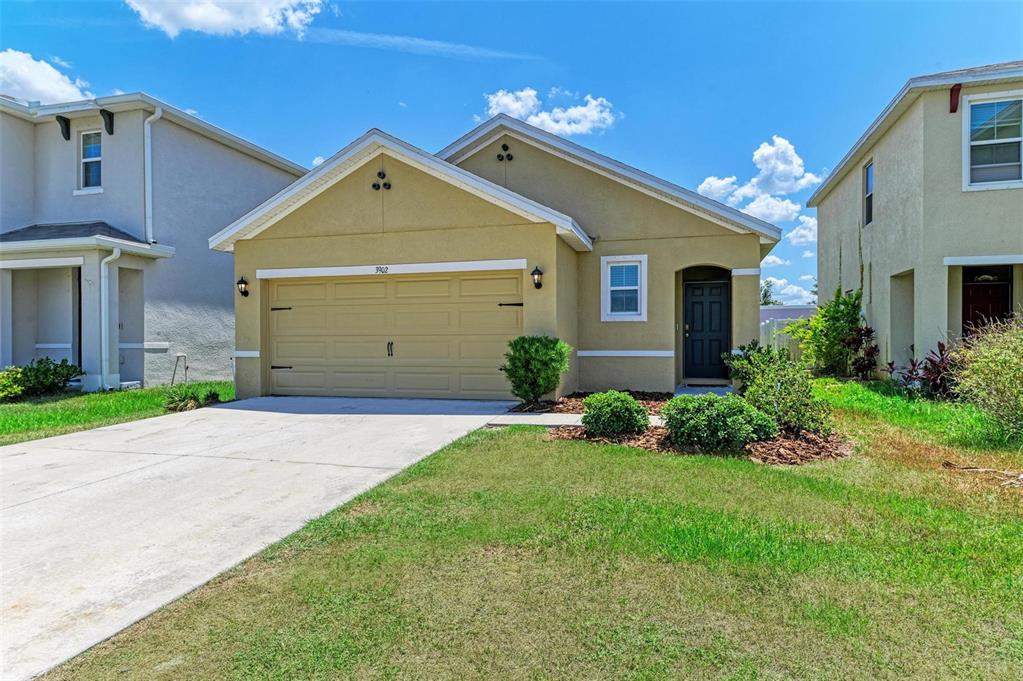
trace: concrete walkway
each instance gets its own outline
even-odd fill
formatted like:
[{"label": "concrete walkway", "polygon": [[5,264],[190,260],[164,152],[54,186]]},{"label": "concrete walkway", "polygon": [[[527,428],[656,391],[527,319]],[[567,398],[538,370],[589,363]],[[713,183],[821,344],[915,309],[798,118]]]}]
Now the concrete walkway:
[{"label": "concrete walkway", "polygon": [[59,664],[200,585],[226,569],[471,430],[479,428],[512,405],[506,402],[316,398],[260,398],[0,448],[0,651],[3,680],[27,678]]}]

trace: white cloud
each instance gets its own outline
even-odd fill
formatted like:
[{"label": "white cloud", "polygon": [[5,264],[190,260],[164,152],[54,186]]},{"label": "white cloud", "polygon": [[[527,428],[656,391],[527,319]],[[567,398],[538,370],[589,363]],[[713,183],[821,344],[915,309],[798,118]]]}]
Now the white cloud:
[{"label": "white cloud", "polygon": [[799,277],[799,280],[802,281],[811,282],[815,280],[815,276],[808,274]]},{"label": "white cloud", "polygon": [[[740,185],[736,176],[721,177],[710,175],[699,185],[698,192],[715,200],[724,202],[760,219],[770,222],[785,222],[795,220],[799,215],[801,224],[791,234],[797,234],[796,238],[804,238],[811,229],[799,214],[802,207],[799,203],[783,197],[819,184],[821,180],[820,176],[806,171],[804,163],[789,140],[774,134],[769,142],[763,142],[753,153],[752,159],[758,174]],[[811,230],[816,234],[816,220]],[[792,243],[810,243],[810,241],[796,241]]]},{"label": "white cloud", "polygon": [[815,255],[814,251],[808,250],[804,250],[801,255],[802,258],[813,258]]},{"label": "white cloud", "polygon": [[53,103],[80,100],[95,96],[86,89],[90,84],[79,78],[72,79],[45,61],[34,59],[31,54],[9,48],[0,53],[0,93],[27,101],[40,101],[44,103]]},{"label": "white cloud", "polygon": [[791,261],[783,259],[774,255],[768,255],[761,262],[762,266],[766,268],[791,265]]},{"label": "white cloud", "polygon": [[317,155],[319,156],[315,156],[312,160],[312,165],[315,167],[321,165],[325,160],[326,159],[322,156]]},{"label": "white cloud", "polygon": [[422,38],[411,36],[371,33],[337,29],[311,28],[302,35],[307,42],[313,42],[402,52],[425,55],[466,59],[505,59],[522,60],[535,59],[532,55],[479,47],[463,44]]},{"label": "white cloud", "polygon": [[798,216],[801,205],[788,199],[779,198],[766,194],[760,194],[745,206],[741,208],[742,211],[757,218],[771,223],[791,221]]},{"label": "white cloud", "polygon": [[[564,135],[589,134],[611,127],[621,115],[614,111],[612,103],[603,97],[594,98],[590,93],[584,96],[583,103],[565,107],[555,107],[548,110],[542,109],[543,104],[536,89],[527,87],[516,91],[500,90],[493,93],[484,94],[487,104],[487,115],[493,116],[503,113],[555,134]],[[565,94],[569,91],[559,90],[558,95]]]},{"label": "white cloud", "polygon": [[403,101],[399,101],[398,103],[399,107],[403,108],[407,108],[408,106],[408,104],[407,103]]},{"label": "white cloud", "polygon": [[814,302],[815,298],[812,293],[808,290],[795,284],[790,283],[787,279],[772,277],[766,277],[764,281],[770,281],[773,285],[773,293],[785,304],[809,304]]},{"label": "white cloud", "polygon": [[134,10],[145,25],[162,31],[173,38],[185,30],[217,35],[246,34],[251,32],[267,35],[290,30],[301,36],[322,8],[323,0],[185,0],[126,0],[127,4]]},{"label": "white cloud", "polygon": [[58,56],[51,56],[50,61],[54,64],[63,68],[68,69],[72,68],[72,64]]},{"label": "white cloud", "polygon": [[805,245],[817,242],[818,228],[817,219],[814,217],[803,215],[798,216],[799,225],[785,236],[795,245]]}]

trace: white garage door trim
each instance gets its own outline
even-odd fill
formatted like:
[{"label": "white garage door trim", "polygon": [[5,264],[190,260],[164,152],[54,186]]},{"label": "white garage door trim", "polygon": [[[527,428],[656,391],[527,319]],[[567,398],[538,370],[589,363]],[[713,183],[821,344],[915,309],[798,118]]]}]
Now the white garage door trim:
[{"label": "white garage door trim", "polygon": [[330,267],[258,269],[256,273],[257,279],[320,277],[413,274],[526,269],[528,261],[524,258],[512,259],[422,263],[410,263]]}]

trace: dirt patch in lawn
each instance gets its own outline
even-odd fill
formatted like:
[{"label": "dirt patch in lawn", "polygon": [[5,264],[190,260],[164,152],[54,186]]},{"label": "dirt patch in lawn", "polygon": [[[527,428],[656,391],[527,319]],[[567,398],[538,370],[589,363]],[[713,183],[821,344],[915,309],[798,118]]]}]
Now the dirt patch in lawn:
[{"label": "dirt patch in lawn", "polygon": [[[576,392],[555,401],[541,401],[532,405],[522,404],[516,406],[511,410],[518,412],[543,413],[556,413],[579,414],[584,413],[583,400],[593,393],[589,392]],[[652,414],[658,414],[665,403],[673,397],[673,393],[665,392],[623,391],[632,396],[638,401]]]},{"label": "dirt patch in lawn", "polygon": [[[781,436],[768,441],[753,443],[744,448],[742,454],[757,462],[778,465],[798,465],[811,462],[844,458],[852,453],[853,447],[850,442],[838,436],[824,437],[804,431],[799,437]],[[642,433],[613,438],[588,436],[584,426],[559,426],[549,430],[548,438],[554,440],[581,440],[603,444],[615,444],[640,448],[652,451],[677,454],[705,453],[698,448],[681,448],[671,443],[667,428],[662,426],[652,426]]]}]

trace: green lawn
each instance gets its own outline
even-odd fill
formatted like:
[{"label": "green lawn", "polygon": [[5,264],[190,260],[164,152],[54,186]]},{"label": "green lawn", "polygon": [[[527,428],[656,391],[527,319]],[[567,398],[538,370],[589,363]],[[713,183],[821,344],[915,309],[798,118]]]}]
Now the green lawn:
[{"label": "green lawn", "polygon": [[[165,396],[170,388],[165,386],[150,388],[108,392],[84,393],[72,392],[13,403],[0,403],[0,445],[4,445],[155,416],[167,413],[163,406]],[[234,384],[226,382],[196,383],[192,385],[216,389],[224,402],[234,398]]]},{"label": "green lawn", "polygon": [[663,455],[629,448],[545,439],[542,428],[476,431],[50,674],[58,679],[538,678],[777,678],[851,679],[956,678],[1018,679],[1023,662],[1023,495],[939,467],[943,457],[986,457],[1019,464],[1023,457],[1010,450],[961,450],[926,442],[894,423],[844,410],[840,416],[842,428],[853,427],[862,450],[849,459],[793,468],[769,467],[738,458]]}]

